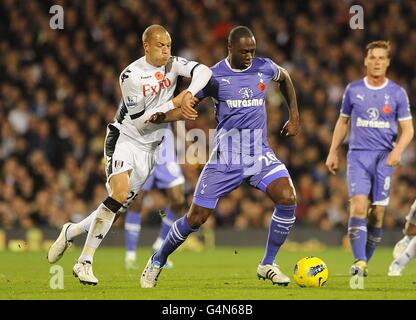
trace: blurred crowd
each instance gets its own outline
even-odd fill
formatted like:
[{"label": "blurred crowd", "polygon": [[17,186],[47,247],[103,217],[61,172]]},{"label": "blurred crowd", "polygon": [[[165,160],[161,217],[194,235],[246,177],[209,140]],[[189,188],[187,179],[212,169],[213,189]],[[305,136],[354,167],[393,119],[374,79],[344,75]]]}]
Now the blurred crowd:
[{"label": "blurred crowd", "polygon": [[[416,0],[383,0],[353,1],[363,6],[365,18],[364,29],[350,30],[350,1],[316,1],[186,0],[132,0],[110,1],[99,0],[37,1],[0,0],[0,228],[44,226],[60,227],[66,220],[78,221],[90,213],[106,196],[102,157],[106,125],[113,120],[120,97],[118,77],[122,69],[142,55],[141,34],[148,25],[157,23],[166,27],[172,36],[173,54],[210,65],[226,57],[226,38],[230,29],[237,25],[245,25],[251,28],[257,40],[257,55],[269,57],[289,71],[296,88],[303,132],[293,138],[281,138],[279,132],[287,118],[286,107],[277,86],[270,86],[267,97],[269,141],[278,156],[287,166],[293,178],[298,198],[297,223],[313,225],[323,230],[346,226],[348,214],[348,197],[345,178],[345,156],[347,145],[343,146],[341,168],[337,175],[330,175],[324,164],[339,111],[342,94],[347,83],[363,77],[364,46],[370,41],[382,39],[390,40],[394,49],[388,76],[406,89],[412,106],[416,100]],[[274,205],[262,192],[243,186],[221,200],[210,223],[219,226],[232,226],[240,229],[267,227]],[[401,227],[404,217],[416,195],[416,145],[413,141],[404,155],[403,164],[395,173],[386,222],[388,228]],[[153,213],[167,205],[163,192],[154,190],[144,198],[143,219],[147,224],[156,224],[159,217]],[[186,122],[186,128],[215,128],[213,109],[205,103],[196,122]],[[186,164],[182,166],[186,179],[187,200],[189,204],[202,165]],[[51,29],[49,7],[59,3],[64,9],[64,29]]]}]

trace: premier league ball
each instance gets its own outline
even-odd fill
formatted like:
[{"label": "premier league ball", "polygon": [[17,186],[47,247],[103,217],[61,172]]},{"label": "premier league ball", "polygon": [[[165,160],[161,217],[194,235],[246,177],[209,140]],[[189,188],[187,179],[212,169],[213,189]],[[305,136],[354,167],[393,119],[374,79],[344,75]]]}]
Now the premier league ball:
[{"label": "premier league ball", "polygon": [[326,282],[328,278],[328,269],[324,261],[316,257],[311,256],[303,258],[296,263],[294,270],[294,279],[297,284],[301,287],[322,287]]}]

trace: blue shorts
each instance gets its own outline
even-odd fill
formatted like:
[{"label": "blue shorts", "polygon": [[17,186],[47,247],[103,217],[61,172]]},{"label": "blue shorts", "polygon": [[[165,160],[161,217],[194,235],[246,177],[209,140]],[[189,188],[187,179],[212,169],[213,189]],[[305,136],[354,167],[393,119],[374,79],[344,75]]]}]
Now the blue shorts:
[{"label": "blue shorts", "polygon": [[391,185],[391,181],[394,168],[386,165],[387,158],[390,151],[378,151],[356,150],[349,150],[347,157],[348,164],[347,169],[347,177],[349,196],[362,195],[369,196],[373,205],[387,206],[389,202],[389,197]]},{"label": "blue shorts", "polygon": [[184,183],[185,180],[180,167],[176,162],[172,162],[162,165],[157,164],[154,169],[152,173],[148,178],[143,186],[143,191],[149,191],[153,188],[162,189],[167,189]]},{"label": "blue shorts", "polygon": [[278,159],[270,148],[265,148],[260,156],[254,158],[250,161],[234,161],[236,157],[241,159],[241,154],[235,154],[229,155],[225,161],[222,152],[219,156],[219,163],[212,163],[208,162],[201,173],[194,193],[193,202],[199,206],[212,209],[216,207],[219,198],[229,193],[238,187],[245,181],[252,186],[265,192],[269,184],[273,181],[279,178],[285,177],[290,179],[290,176],[284,164]]}]

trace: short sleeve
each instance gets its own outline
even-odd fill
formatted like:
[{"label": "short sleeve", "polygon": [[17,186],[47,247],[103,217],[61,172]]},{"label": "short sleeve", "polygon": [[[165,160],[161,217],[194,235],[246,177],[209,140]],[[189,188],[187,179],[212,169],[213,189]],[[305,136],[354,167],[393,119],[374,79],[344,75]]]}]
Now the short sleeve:
[{"label": "short sleeve", "polygon": [[348,85],[343,95],[340,114],[345,117],[350,117],[351,115],[352,109],[352,105],[350,97],[350,85]]},{"label": "short sleeve", "polygon": [[402,87],[398,92],[396,97],[397,101],[397,117],[399,121],[407,120],[412,119],[410,104],[408,96],[406,92]]},{"label": "short sleeve", "polygon": [[278,81],[280,77],[280,67],[274,62],[270,59],[268,59],[272,74],[272,80],[274,81]]},{"label": "short sleeve", "polygon": [[218,93],[218,81],[214,78],[216,77],[211,77],[211,78],[207,85],[194,96],[201,100],[207,97],[211,97],[217,99]]},{"label": "short sleeve", "polygon": [[119,80],[122,96],[123,101],[127,108],[128,113],[132,119],[136,118],[140,116],[144,113],[145,106],[144,105],[144,98],[142,93],[140,84],[135,75],[133,69],[127,68],[121,74]]},{"label": "short sleeve", "polygon": [[174,70],[179,76],[183,76],[191,79],[194,68],[200,63],[198,63],[194,61],[190,61],[184,58],[178,57],[172,57],[172,61]]}]

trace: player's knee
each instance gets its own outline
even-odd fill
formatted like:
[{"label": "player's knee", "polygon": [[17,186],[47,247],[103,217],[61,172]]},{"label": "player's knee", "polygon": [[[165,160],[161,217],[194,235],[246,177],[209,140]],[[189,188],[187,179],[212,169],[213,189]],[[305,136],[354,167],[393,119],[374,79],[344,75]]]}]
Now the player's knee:
[{"label": "player's knee", "polygon": [[188,211],[187,217],[189,224],[194,228],[198,228],[206,222],[210,215],[210,210],[205,208],[197,207],[193,206],[190,211],[189,213]]},{"label": "player's knee", "polygon": [[285,205],[296,205],[297,199],[296,200],[296,195],[293,189],[289,188],[291,189],[279,190],[279,191],[276,198],[276,204]]},{"label": "player's knee", "polygon": [[117,190],[118,189],[114,190],[113,191],[111,194],[111,198],[112,198],[122,204],[126,202],[129,195],[129,191],[127,189],[125,190],[123,189]]},{"label": "player's knee", "polygon": [[365,204],[359,203],[353,203],[353,202],[351,203],[350,212],[351,216],[359,218],[366,218],[367,216],[367,207]]},{"label": "player's knee", "polygon": [[405,235],[410,236],[415,236],[416,234],[416,225],[410,222],[407,222],[405,226],[405,227],[404,231]]}]

